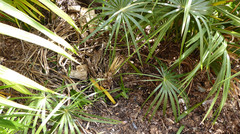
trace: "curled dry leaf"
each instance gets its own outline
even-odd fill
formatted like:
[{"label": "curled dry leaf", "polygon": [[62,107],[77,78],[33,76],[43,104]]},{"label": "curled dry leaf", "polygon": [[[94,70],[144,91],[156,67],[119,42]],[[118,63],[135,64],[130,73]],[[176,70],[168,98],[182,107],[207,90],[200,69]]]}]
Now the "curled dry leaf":
[{"label": "curled dry leaf", "polygon": [[6,59],[4,57],[0,56],[0,64],[2,64]]},{"label": "curled dry leaf", "polygon": [[88,72],[87,65],[85,64],[83,65],[78,65],[76,68],[76,70],[72,70],[70,74],[70,78],[73,78],[82,80],[86,80],[87,78],[87,73],[88,75],[87,70]]},{"label": "curled dry leaf", "polygon": [[81,8],[81,6],[79,5],[75,5],[77,6],[68,6],[68,11],[72,13],[75,12],[80,12]]},{"label": "curled dry leaf", "polygon": [[101,85],[104,87],[109,89],[112,84],[112,80],[113,76],[117,73],[121,64],[123,63],[124,59],[122,56],[116,56],[113,61],[109,69],[107,70],[109,71],[104,74],[104,78],[105,80],[101,82]]},{"label": "curled dry leaf", "polygon": [[[79,18],[79,22],[81,26],[82,27],[92,19],[98,15],[95,14],[95,10],[91,10],[90,8],[81,7],[80,14],[81,17]],[[93,23],[95,22],[90,23],[92,24],[88,24],[88,28],[90,33],[91,33],[96,29],[94,28],[95,26]],[[87,34],[85,31],[82,36],[86,37],[87,35]],[[87,11],[90,10],[92,11]]]}]

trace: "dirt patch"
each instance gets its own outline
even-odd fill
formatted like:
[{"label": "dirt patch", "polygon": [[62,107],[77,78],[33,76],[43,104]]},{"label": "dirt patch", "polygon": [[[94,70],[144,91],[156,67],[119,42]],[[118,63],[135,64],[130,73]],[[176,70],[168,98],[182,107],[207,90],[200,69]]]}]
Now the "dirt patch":
[{"label": "dirt patch", "polygon": [[[144,117],[149,104],[148,102],[141,110],[141,106],[143,103],[145,98],[144,97],[143,92],[146,92],[142,89],[137,89],[129,94],[129,99],[122,99],[118,100],[118,105],[114,107],[108,105],[107,107],[104,103],[98,102],[88,109],[87,109],[90,113],[110,118],[119,120],[124,121],[124,123],[115,125],[99,123],[90,123],[90,124],[87,130],[93,133],[116,134],[131,134],[135,133],[140,134],[163,134],[167,133],[172,134],[176,133],[181,126],[184,126],[182,133],[195,133],[199,134],[206,133],[212,134],[231,133],[236,133],[240,131],[240,113],[238,103],[235,101],[228,101],[223,109],[214,126],[213,127],[210,120],[205,120],[204,124],[200,124],[206,112],[207,107],[201,106],[184,118],[177,123],[175,121],[170,108],[167,109],[166,117],[162,115],[162,110],[160,109],[151,121],[148,121],[149,115],[145,118]],[[190,96],[190,99],[195,101],[198,95],[204,97],[204,95],[199,95],[202,93],[194,92],[194,96]]]},{"label": "dirt patch", "polygon": [[[149,83],[138,81],[149,78],[140,77],[135,75],[127,75],[123,76],[124,86],[131,89],[128,94],[129,100],[122,97],[117,99],[117,105],[112,106],[101,100],[96,102],[92,105],[87,107],[86,112],[105,117],[122,121],[124,123],[115,125],[83,121],[82,125],[87,132],[92,133],[117,134],[155,134],[176,133],[182,125],[184,128],[182,133],[208,133],[212,134],[231,133],[236,133],[240,132],[240,121],[239,98],[228,100],[218,118],[214,126],[212,126],[210,118],[212,114],[209,117],[203,124],[200,124],[206,113],[211,102],[211,97],[209,100],[208,104],[200,106],[183,119],[176,123],[170,106],[167,106],[166,116],[163,116],[162,109],[160,108],[152,120],[148,121],[150,114],[144,116],[152,100],[151,98],[144,107],[141,106],[158,83],[148,82]],[[43,85],[46,85],[45,81],[49,81],[46,86],[54,89],[60,87],[64,80],[67,85],[78,81],[67,77],[67,73],[63,71],[63,67],[68,68],[70,64],[70,61],[66,62],[66,67],[51,63],[58,61],[60,59],[48,59],[56,55],[56,53],[47,50],[6,36],[0,36],[0,56],[5,58],[3,65],[15,70],[28,77],[38,82]],[[96,77],[102,75],[106,72],[109,59],[100,54],[95,54],[99,52],[97,48],[102,46],[102,44],[108,41],[103,37],[99,37],[98,39],[92,40],[91,39],[83,46],[79,46],[79,50],[80,56],[78,60],[82,63],[87,64],[91,67],[88,63],[87,59],[95,60],[99,60],[97,56],[104,58],[104,62],[103,62],[92,70]],[[189,98],[192,106],[200,101],[204,100],[209,91],[209,85],[206,74],[199,72],[198,76],[192,82],[189,93]],[[168,42],[168,44],[159,44],[158,49],[154,54],[154,55],[168,65],[171,65],[179,55],[179,44]],[[191,58],[186,59],[180,67],[174,71],[182,73],[191,71],[194,66],[194,64],[198,58],[195,54],[190,56]],[[150,74],[158,73],[152,66],[147,64],[141,65],[137,56],[136,56],[129,60],[143,73]],[[81,41],[76,34],[72,34],[67,40],[73,44],[77,44]],[[121,73],[134,72],[134,70],[127,64],[118,72]],[[67,29],[63,24],[63,32],[57,31],[60,36],[69,35],[72,29]],[[119,87],[119,79],[117,76],[113,81],[111,88],[115,88]],[[148,52],[147,48],[141,50],[142,57],[146,58]],[[119,54],[126,55],[126,51],[125,51],[119,47],[116,52]],[[239,70],[239,61],[235,60],[233,66]],[[185,105],[181,103],[181,112],[184,112]],[[86,87],[89,83],[85,82],[79,89]],[[150,59],[151,63],[156,65],[155,59]],[[205,90],[199,90],[198,86],[202,86]],[[87,94],[93,93],[93,90],[88,90]],[[43,55],[45,59],[41,59],[38,55]],[[115,96],[118,93],[114,93],[111,95]],[[132,47],[131,52],[135,49]],[[46,63],[51,62],[50,65]],[[213,113],[216,108],[211,112]]]}]

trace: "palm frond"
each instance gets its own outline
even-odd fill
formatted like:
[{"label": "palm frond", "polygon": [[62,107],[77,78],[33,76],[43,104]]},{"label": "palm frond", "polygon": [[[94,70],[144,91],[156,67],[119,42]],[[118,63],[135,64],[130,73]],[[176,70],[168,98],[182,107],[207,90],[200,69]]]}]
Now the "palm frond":
[{"label": "palm frond", "polygon": [[[178,115],[180,115],[180,108],[178,100],[178,97],[179,93],[181,97],[185,98],[186,100],[186,96],[185,93],[181,94],[180,94],[182,92],[177,83],[177,77],[176,79],[174,73],[169,72],[166,68],[162,67],[163,63],[162,63],[158,60],[157,60],[160,66],[160,69],[156,67],[155,68],[159,71],[160,75],[161,76],[156,76],[145,74],[139,74],[142,75],[157,78],[159,78],[154,80],[161,82],[160,83],[152,92],[148,97],[143,104],[144,105],[155,93],[156,95],[154,99],[150,105],[145,115],[145,118],[148,113],[149,113],[152,108],[153,110],[153,111],[149,120],[151,120],[156,113],[162,103],[163,105],[163,114],[165,114],[167,105],[169,100],[172,108],[175,119],[177,120]],[[156,105],[155,108],[154,107],[153,109],[154,105]]]},{"label": "palm frond", "polygon": [[[26,23],[35,28],[53,40],[58,43],[62,45],[70,50],[76,54],[77,54],[75,49],[68,43],[63,39],[55,34],[51,31],[36,21],[32,18],[25,14],[8,4],[1,0],[0,0],[1,4],[0,5],[0,10],[20,20]],[[2,33],[3,34],[8,31],[2,31],[4,27],[3,26],[0,30]],[[14,32],[14,31],[15,30],[11,31]],[[16,33],[19,31],[15,32]],[[8,27],[10,27],[9,25]],[[38,44],[40,44],[39,42]]]},{"label": "palm frond", "polygon": [[[104,11],[100,14],[101,18],[103,18],[107,17],[109,18],[105,21],[98,27],[87,37],[80,43],[82,43],[89,39],[91,37],[98,32],[104,27],[107,25],[110,25],[111,22],[113,22],[112,28],[110,33],[111,33],[107,44],[107,48],[109,48],[110,44],[112,44],[112,40],[115,34],[114,48],[116,47],[118,34],[120,29],[123,28],[125,33],[125,37],[127,41],[127,45],[130,50],[130,48],[131,47],[129,47],[131,43],[135,46],[136,49],[138,49],[138,43],[137,45],[136,38],[134,32],[136,30],[133,25],[133,24],[145,35],[144,31],[142,27],[139,22],[140,20],[143,21],[150,22],[147,18],[142,15],[142,13],[149,13],[150,10],[144,8],[144,6],[149,3],[147,2],[141,2],[135,1],[137,2],[123,0],[117,1],[112,1],[106,2],[102,0],[97,1],[105,5],[104,7],[97,8],[95,9],[100,9]],[[139,51],[136,51],[136,52],[141,63],[141,57]],[[111,57],[114,57],[115,52],[113,52]],[[130,51],[129,49],[128,52],[129,56],[130,55]],[[99,18],[99,16],[98,16],[93,19],[98,18]],[[126,28],[127,29],[129,30],[127,32]]]}]

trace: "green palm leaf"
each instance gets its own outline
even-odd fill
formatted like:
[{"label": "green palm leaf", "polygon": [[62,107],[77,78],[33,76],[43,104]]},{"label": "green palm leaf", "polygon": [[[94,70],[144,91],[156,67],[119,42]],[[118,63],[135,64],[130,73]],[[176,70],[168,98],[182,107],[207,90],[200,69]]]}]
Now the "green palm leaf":
[{"label": "green palm leaf", "polygon": [[[127,45],[129,49],[130,47],[130,40],[131,40],[136,49],[138,50],[138,45],[136,41],[136,37],[134,33],[135,28],[134,28],[133,24],[135,24],[138,29],[145,35],[144,31],[142,27],[139,22],[140,22],[139,18],[142,21],[147,21],[148,23],[148,19],[143,16],[142,13],[148,13],[151,11],[149,10],[144,8],[144,5],[148,4],[148,2],[137,2],[139,1],[134,2],[131,0],[115,0],[107,2],[102,0],[98,0],[97,2],[104,4],[104,7],[99,7],[94,9],[100,9],[104,11],[98,16],[93,19],[94,20],[96,19],[108,17],[108,19],[101,24],[87,37],[80,43],[82,43],[89,39],[91,37],[98,32],[104,27],[108,25],[112,22],[113,22],[113,24],[109,40],[107,44],[107,49],[111,43],[111,41],[115,34],[114,48],[116,45],[116,40],[119,34],[118,33],[119,29],[121,28],[125,29],[125,36],[127,41]],[[141,63],[142,63],[141,60],[139,51],[136,51],[136,52]],[[112,57],[114,57],[114,51]],[[126,29],[127,27],[128,31]],[[130,52],[130,50],[127,51]],[[130,34],[129,36],[127,35]]]},{"label": "green palm leaf", "polygon": [[81,32],[72,19],[64,12],[53,3],[49,0],[38,0],[50,9],[59,16],[65,20],[74,28],[76,28],[74,29],[80,33],[81,33]]},{"label": "green palm leaf", "polygon": [[63,39],[55,34],[44,26],[39,23],[32,18],[18,10],[10,5],[6,3],[2,0],[0,0],[0,10],[20,20],[26,23],[35,28],[53,40],[58,43],[62,45],[70,50],[76,54],[77,54],[75,49],[68,43]]},{"label": "green palm leaf", "polygon": [[[28,78],[16,72],[1,65],[0,66],[0,80],[2,81],[7,83],[5,84],[14,85],[12,86],[20,85],[28,87],[34,89],[43,91],[52,93],[56,93],[55,92],[42,86]],[[30,94],[31,93],[27,90],[23,90],[24,93]]]},{"label": "green palm leaf", "polygon": [[63,55],[64,56],[78,63],[74,58],[63,49],[62,48],[47,40],[43,38],[38,36],[22,30],[2,23],[0,23],[0,33],[6,35],[10,36],[23,40],[33,43],[38,45],[49,49]]},{"label": "green palm leaf", "polygon": [[27,106],[17,103],[13,101],[7,99],[0,96],[0,105],[11,107],[22,109],[24,109],[32,111],[37,111],[37,110]]},{"label": "green palm leaf", "polygon": [[[165,65],[158,60],[157,60],[159,64],[160,68],[155,67],[158,71],[160,75],[160,76],[145,74],[140,74],[138,73],[136,74],[152,77],[157,79],[149,80],[145,80],[148,81],[159,81],[160,83],[152,92],[148,97],[143,104],[144,105],[155,93],[156,95],[154,99],[150,105],[145,115],[145,118],[148,113],[149,113],[152,108],[153,110],[153,111],[149,120],[151,120],[156,113],[162,103],[163,105],[163,114],[165,114],[168,102],[170,100],[171,105],[175,119],[178,120],[177,118],[180,113],[180,108],[178,100],[178,95],[176,94],[180,94],[180,96],[186,99],[186,97],[185,93],[181,94],[180,93],[179,87],[177,83],[177,78],[174,74],[167,70]],[[165,67],[160,66],[162,65],[165,66]],[[155,108],[154,107],[153,109],[154,105],[156,105]]]}]

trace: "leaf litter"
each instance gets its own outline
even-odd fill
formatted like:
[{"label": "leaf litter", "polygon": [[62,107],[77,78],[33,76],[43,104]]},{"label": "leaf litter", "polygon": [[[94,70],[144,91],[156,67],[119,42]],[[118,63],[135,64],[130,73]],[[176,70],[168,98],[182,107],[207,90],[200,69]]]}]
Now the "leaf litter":
[{"label": "leaf litter", "polygon": [[[156,87],[157,83],[151,82],[146,82],[140,81],[149,78],[135,75],[122,75],[125,88],[128,88],[128,99],[121,97],[117,98],[117,105],[113,105],[102,100],[96,102],[92,105],[88,106],[84,109],[90,113],[122,121],[124,123],[115,125],[82,121],[82,125],[87,133],[122,134],[143,133],[147,134],[176,133],[181,126],[185,126],[182,133],[208,133],[215,134],[240,132],[240,107],[239,98],[232,100],[228,100],[220,115],[217,120],[216,124],[212,127],[210,118],[202,124],[199,124],[207,111],[207,105],[211,104],[211,99],[207,100],[203,105],[196,109],[187,116],[178,122],[174,122],[174,117],[169,104],[167,107],[166,116],[162,115],[161,107],[150,123],[144,116],[150,104],[150,100],[143,108],[141,106],[153,89]],[[84,82],[78,85],[76,83],[80,80],[86,80],[90,77],[106,79],[101,81],[101,85],[110,89],[120,89],[120,78],[114,76],[117,70],[120,70],[116,75],[123,73],[134,73],[135,71],[129,64],[125,64],[123,67],[114,69],[108,65],[110,58],[103,54],[107,40],[104,33],[99,37],[94,39],[90,39],[84,44],[77,46],[79,55],[78,60],[83,65],[78,65],[55,53],[46,49],[31,45],[31,44],[13,38],[0,35],[0,60],[1,64],[18,72],[47,87],[54,89],[60,87],[64,80],[64,84],[73,84],[71,90],[81,91],[89,82]],[[57,18],[52,21],[54,22],[46,26],[72,44],[77,44],[92,31],[90,30],[79,36],[67,23],[62,20]],[[189,97],[192,106],[193,105],[204,99],[210,89],[206,73],[199,71],[197,76],[193,81],[189,90],[191,90]],[[155,56],[161,58],[169,66],[179,54],[180,49],[177,44],[168,42],[169,46],[160,45],[159,51],[155,52]],[[142,66],[136,55],[129,60],[143,73],[149,74],[156,73],[153,67],[146,64]],[[186,59],[176,72],[187,72],[191,70],[193,63],[198,58],[193,55],[190,58]],[[82,22],[77,20],[82,16],[75,12],[68,13],[75,17],[75,22],[79,22],[78,26],[83,26]],[[127,55],[126,50],[120,47],[116,49],[119,55]],[[233,66],[239,70],[239,61],[234,58]],[[147,50],[145,49],[141,50],[142,56],[147,55]],[[113,97],[118,95],[121,92],[110,93]],[[88,94],[94,92],[93,88],[85,93]],[[11,94],[18,96],[19,94],[12,90]],[[68,89],[64,89],[66,94],[70,94]],[[184,100],[181,105],[183,110],[185,105]],[[69,68],[72,68],[72,70],[69,75]],[[71,6],[79,6],[76,3]],[[37,35],[41,34],[33,30]],[[121,64],[121,58],[117,61]],[[157,64],[152,60],[152,64]],[[234,91],[239,94],[239,90]]]}]

